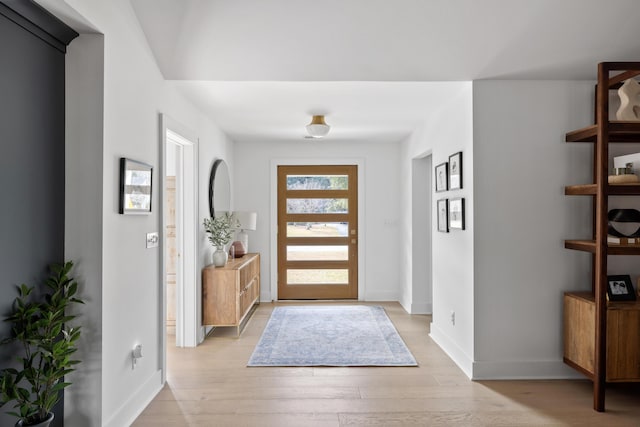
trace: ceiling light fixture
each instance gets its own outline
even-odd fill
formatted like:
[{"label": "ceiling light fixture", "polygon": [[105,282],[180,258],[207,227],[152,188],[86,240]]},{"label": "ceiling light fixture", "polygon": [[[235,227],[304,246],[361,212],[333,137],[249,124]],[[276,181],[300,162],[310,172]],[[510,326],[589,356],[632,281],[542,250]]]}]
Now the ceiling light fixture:
[{"label": "ceiling light fixture", "polygon": [[330,126],[326,124],[324,119],[324,115],[313,115],[311,122],[305,127],[310,136],[314,138],[321,138],[327,135],[330,129]]}]

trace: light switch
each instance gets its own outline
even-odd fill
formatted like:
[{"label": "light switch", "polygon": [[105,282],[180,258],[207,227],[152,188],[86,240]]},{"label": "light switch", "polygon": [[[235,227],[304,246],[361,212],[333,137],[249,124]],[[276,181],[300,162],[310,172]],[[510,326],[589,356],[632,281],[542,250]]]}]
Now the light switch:
[{"label": "light switch", "polygon": [[158,246],[159,240],[159,233],[157,232],[153,232],[151,233],[147,233],[146,236],[146,248],[153,248]]}]

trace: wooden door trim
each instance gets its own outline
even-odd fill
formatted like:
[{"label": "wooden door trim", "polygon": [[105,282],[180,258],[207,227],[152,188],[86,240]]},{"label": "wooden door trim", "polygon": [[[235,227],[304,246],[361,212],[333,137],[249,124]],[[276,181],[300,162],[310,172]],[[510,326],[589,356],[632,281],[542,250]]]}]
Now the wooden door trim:
[{"label": "wooden door trim", "polygon": [[[359,256],[358,222],[360,209],[359,189],[360,164],[325,164],[295,165],[277,164],[275,170],[276,195],[275,200],[277,230],[286,233],[287,222],[349,222],[348,236],[338,237],[287,237],[276,232],[275,248],[277,256],[274,264],[277,270],[275,288],[279,299],[357,299],[360,291],[358,279],[360,263]],[[349,269],[348,286],[328,283],[315,285],[289,285],[281,287],[279,281],[285,278],[288,269],[314,269],[320,266],[324,269]],[[315,214],[290,214],[286,212],[286,200],[292,198],[312,199],[317,198],[348,198],[350,206],[347,213]],[[348,247],[349,260],[313,261],[287,261],[287,245],[344,245]],[[286,176],[295,174],[332,175],[349,175],[348,190],[287,190]],[[295,295],[288,293],[287,290],[295,291]]]}]

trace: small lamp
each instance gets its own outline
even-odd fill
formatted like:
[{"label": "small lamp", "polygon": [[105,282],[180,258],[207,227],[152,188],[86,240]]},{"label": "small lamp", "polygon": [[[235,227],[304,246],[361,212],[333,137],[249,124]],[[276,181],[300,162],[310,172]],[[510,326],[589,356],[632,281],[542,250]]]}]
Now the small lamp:
[{"label": "small lamp", "polygon": [[[256,212],[241,211],[237,211],[233,213],[239,224],[236,230],[240,230],[237,235],[237,240],[241,243],[244,250],[244,254],[243,255],[249,252],[248,243],[248,234],[244,231],[249,230],[256,230],[257,216]],[[237,250],[236,248],[236,255],[240,255]]]}]

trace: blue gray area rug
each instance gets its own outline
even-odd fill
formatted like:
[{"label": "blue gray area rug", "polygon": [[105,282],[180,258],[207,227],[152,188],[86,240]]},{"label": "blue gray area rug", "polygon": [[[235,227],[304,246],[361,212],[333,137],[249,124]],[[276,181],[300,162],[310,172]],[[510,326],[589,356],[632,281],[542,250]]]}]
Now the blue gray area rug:
[{"label": "blue gray area rug", "polygon": [[417,363],[381,306],[292,306],[290,307],[276,307],[249,361],[247,366],[417,366]]}]

